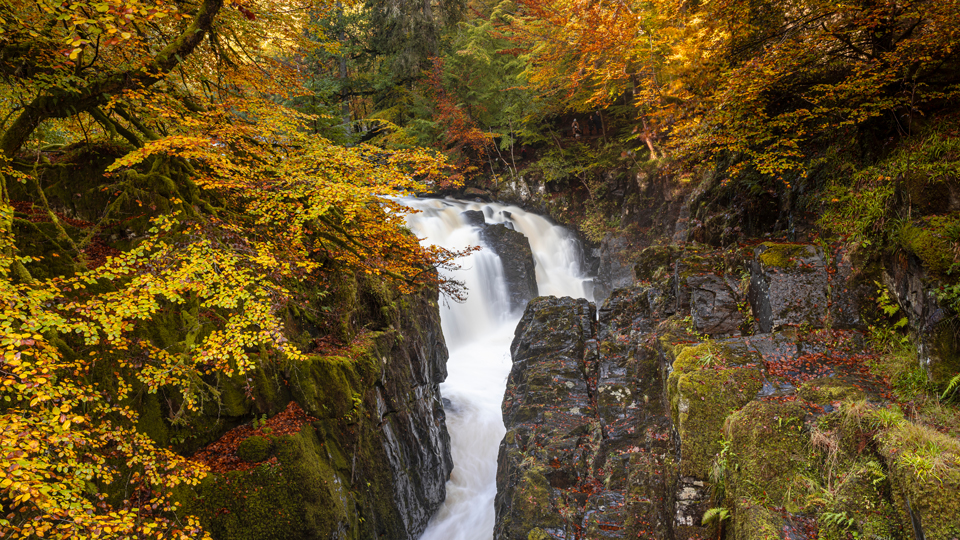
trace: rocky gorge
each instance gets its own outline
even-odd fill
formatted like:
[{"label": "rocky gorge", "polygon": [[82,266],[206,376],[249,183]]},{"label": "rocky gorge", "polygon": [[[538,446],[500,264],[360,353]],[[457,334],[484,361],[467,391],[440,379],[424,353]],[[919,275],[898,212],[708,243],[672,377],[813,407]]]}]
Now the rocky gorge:
[{"label": "rocky gorge", "polygon": [[[185,512],[199,516],[213,538],[234,539],[322,538],[343,540],[369,538],[418,539],[446,496],[445,486],[453,466],[439,385],[446,377],[447,351],[440,325],[435,290],[406,296],[390,290],[373,278],[344,278],[339,289],[351,311],[341,314],[345,324],[364,329],[345,350],[310,355],[305,363],[266,364],[242,380],[222,380],[220,409],[206,411],[207,427],[193,436],[209,440],[223,432],[224,426],[241,424],[195,455],[215,470],[198,486],[182,493]],[[302,305],[287,318],[292,339],[308,343],[315,334],[307,305]],[[291,423],[289,411],[297,411]]]},{"label": "rocky gorge", "polygon": [[613,289],[599,307],[583,299],[539,297],[529,304],[517,328],[511,350],[513,363],[502,407],[506,429],[498,460],[495,539],[527,540],[617,538],[924,538],[951,539],[960,535],[956,494],[960,491],[960,442],[955,435],[925,421],[892,394],[889,381],[870,367],[877,361],[867,320],[876,283],[886,281],[913,325],[920,346],[918,364],[929,379],[943,385],[946,374],[960,371],[953,330],[937,324],[945,315],[922,285],[927,282],[918,264],[864,265],[847,247],[757,241],[724,249],[694,244],[652,246],[632,255],[629,286]]}]

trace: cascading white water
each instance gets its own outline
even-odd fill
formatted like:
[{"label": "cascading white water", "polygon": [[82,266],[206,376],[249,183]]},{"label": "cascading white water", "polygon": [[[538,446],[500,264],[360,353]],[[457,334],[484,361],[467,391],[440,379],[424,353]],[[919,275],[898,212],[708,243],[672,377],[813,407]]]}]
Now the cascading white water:
[{"label": "cascading white water", "polygon": [[[505,432],[501,414],[501,403],[511,365],[509,347],[521,312],[511,313],[500,258],[489,250],[483,250],[459,262],[464,266],[450,277],[466,282],[469,292],[468,300],[462,304],[441,301],[441,324],[450,354],[447,379],[441,386],[447,414],[447,426],[451,436],[454,469],[447,485],[447,499],[420,540],[490,540],[493,534],[496,463],[499,444]],[[509,224],[528,238],[534,255],[538,287],[541,295],[592,297],[583,274],[577,241],[572,233],[518,207],[495,204],[432,199],[402,199],[402,203],[422,211],[407,217],[408,226],[427,244],[436,244],[449,249],[460,249],[481,244],[478,228],[470,226],[461,214],[467,210],[481,210],[487,223]]]}]

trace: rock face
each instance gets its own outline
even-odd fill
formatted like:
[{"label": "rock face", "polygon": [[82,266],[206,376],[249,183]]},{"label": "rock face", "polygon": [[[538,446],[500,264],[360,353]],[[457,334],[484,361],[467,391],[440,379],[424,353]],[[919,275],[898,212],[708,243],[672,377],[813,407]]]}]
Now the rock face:
[{"label": "rock face", "polygon": [[633,261],[628,260],[628,240],[622,237],[618,237],[608,234],[600,244],[599,253],[599,263],[597,275],[594,281],[594,297],[597,303],[601,304],[611,293],[615,289],[631,285],[635,279]]},{"label": "rock face", "polygon": [[504,398],[503,411],[507,432],[501,446],[498,461],[495,538],[526,539],[532,523],[561,535],[569,523],[558,510],[568,505],[558,488],[570,488],[585,480],[590,472],[589,456],[593,445],[601,439],[586,373],[594,368],[597,347],[592,333],[596,311],[586,300],[539,298],[528,307],[517,328],[511,352],[515,360],[508,381],[509,390]]},{"label": "rock face", "polygon": [[481,240],[500,257],[503,266],[504,276],[508,289],[511,310],[520,310],[531,300],[539,295],[536,279],[535,264],[530,246],[529,241],[522,233],[508,228],[502,224],[495,224],[484,227],[481,232]]},{"label": "rock face", "polygon": [[761,331],[768,332],[789,325],[809,324],[821,328],[826,323],[829,282],[822,250],[811,245],[795,244],[776,244],[767,242],[757,247],[751,271],[750,297]]},{"label": "rock face", "polygon": [[917,328],[920,360],[931,381],[942,386],[954,375],[960,372],[960,344],[955,321],[951,321],[948,311],[940,306],[936,298],[928,292],[929,287],[927,283],[930,279],[917,259],[912,256],[891,260],[883,277],[884,282],[894,294],[913,328]]},{"label": "rock face", "polygon": [[728,335],[738,331],[745,321],[748,308],[742,283],[735,277],[735,273],[726,271],[726,266],[734,262],[687,252],[676,261],[674,279],[677,308],[680,312],[690,312],[695,330],[710,335]]},{"label": "rock face", "polygon": [[[498,465],[495,540],[560,540],[615,538],[686,539],[718,537],[721,521],[726,539],[841,537],[854,533],[862,537],[950,539],[960,534],[955,517],[960,508],[960,465],[945,466],[939,480],[908,464],[933,444],[947,452],[960,451],[960,442],[908,420],[896,409],[878,407],[892,396],[886,382],[869,374],[860,310],[864,282],[842,256],[829,263],[816,245],[769,243],[731,252],[650,250],[641,255],[635,271],[645,283],[612,291],[593,320],[593,306],[583,300],[539,298],[529,304],[514,335],[512,368],[503,405],[507,433],[501,445]],[[664,271],[663,255],[668,252],[673,271]],[[837,526],[835,515],[852,516]]]},{"label": "rock face", "polygon": [[[280,408],[293,399],[312,418],[297,434],[268,437],[270,451],[253,468],[212,474],[187,498],[186,512],[197,515],[216,540],[253,539],[418,539],[445,497],[445,485],[453,466],[438,383],[445,379],[447,353],[440,327],[435,291],[413,296],[388,296],[370,310],[388,314],[384,329],[372,332],[346,356],[311,356],[307,361],[251,373],[257,399],[269,410]],[[224,414],[243,414],[243,410],[232,411],[227,405],[249,403],[241,398],[225,402]]]}]

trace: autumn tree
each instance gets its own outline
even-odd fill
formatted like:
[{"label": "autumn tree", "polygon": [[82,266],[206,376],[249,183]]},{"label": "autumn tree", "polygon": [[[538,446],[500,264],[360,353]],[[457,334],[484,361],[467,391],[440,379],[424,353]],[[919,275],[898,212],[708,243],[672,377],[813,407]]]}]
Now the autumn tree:
[{"label": "autumn tree", "polygon": [[799,177],[817,135],[872,129],[880,122],[904,134],[924,111],[956,96],[958,34],[953,22],[959,16],[957,4],[923,1],[882,2],[795,2],[768,4],[735,0],[694,4],[662,0],[650,2],[581,3],[564,0],[524,0],[519,3],[529,15],[521,27],[531,38],[528,46],[532,54],[531,78],[543,91],[551,90],[572,109],[609,103],[628,95],[636,109],[636,132],[656,138],[673,156],[700,160],[705,155],[733,155],[740,165],[732,172],[753,169],[766,176],[787,179]]},{"label": "autumn tree", "polygon": [[[287,340],[279,312],[291,299],[291,287],[306,279],[322,285],[333,272],[377,274],[407,292],[433,283],[455,296],[462,294],[455,283],[439,282],[434,268],[449,263],[455,254],[421,244],[403,228],[403,207],[383,197],[422,189],[421,181],[440,173],[444,162],[423,151],[388,152],[371,146],[340,147],[315,134],[316,118],[284,106],[306,93],[297,63],[311,44],[304,37],[309,14],[330,6],[291,2],[206,0],[194,3],[128,0],[12,2],[0,6],[2,110],[0,204],[0,346],[2,350],[0,420],[0,533],[6,537],[102,538],[191,538],[203,535],[196,520],[179,514],[169,495],[177,486],[195,484],[204,474],[203,467],[162,447],[137,429],[136,397],[163,390],[172,397],[169,422],[185,422],[218,394],[215,375],[245,373],[266,355],[296,361],[304,355]],[[161,341],[154,330],[166,320],[171,334]]]}]

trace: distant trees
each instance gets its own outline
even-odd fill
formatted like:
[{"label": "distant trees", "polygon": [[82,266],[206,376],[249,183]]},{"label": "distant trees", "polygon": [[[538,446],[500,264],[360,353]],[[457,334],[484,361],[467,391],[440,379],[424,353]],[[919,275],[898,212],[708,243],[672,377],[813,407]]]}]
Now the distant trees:
[{"label": "distant trees", "polygon": [[602,105],[628,93],[637,109],[637,125],[658,134],[658,143],[676,157],[724,153],[740,156],[740,167],[752,167],[763,174],[786,178],[799,173],[807,145],[823,134],[866,128],[881,119],[906,134],[923,111],[957,96],[959,33],[954,23],[960,15],[957,3],[916,0],[889,2],[806,1],[766,3],[732,0],[694,4],[669,0],[583,4],[564,0],[519,0],[528,15],[521,28],[531,36],[531,78],[543,92],[550,91],[573,108]]}]

